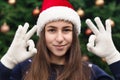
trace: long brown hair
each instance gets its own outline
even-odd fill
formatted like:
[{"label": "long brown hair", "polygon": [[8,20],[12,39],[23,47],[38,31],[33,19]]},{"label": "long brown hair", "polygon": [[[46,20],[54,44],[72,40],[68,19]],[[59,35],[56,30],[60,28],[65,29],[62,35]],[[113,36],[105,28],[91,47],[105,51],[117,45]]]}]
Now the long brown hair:
[{"label": "long brown hair", "polygon": [[[64,66],[64,68],[61,74],[58,75],[56,80],[90,80],[90,69],[87,64],[83,63],[81,59],[81,53],[79,41],[78,36],[76,32],[76,29],[73,29],[73,39],[72,44],[70,48],[66,54],[66,62]],[[26,80],[49,80],[50,74],[50,59],[49,52],[46,46],[45,39],[45,30],[42,30],[40,37],[39,41],[38,39],[37,48],[38,52],[34,57],[32,61],[32,63],[30,69],[28,70],[28,74],[26,74],[25,79]]]}]

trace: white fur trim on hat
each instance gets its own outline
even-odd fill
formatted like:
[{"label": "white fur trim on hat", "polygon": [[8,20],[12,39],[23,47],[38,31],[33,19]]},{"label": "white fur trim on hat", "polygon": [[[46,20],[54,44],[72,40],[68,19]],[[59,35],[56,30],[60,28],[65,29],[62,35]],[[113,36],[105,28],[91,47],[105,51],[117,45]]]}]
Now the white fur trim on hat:
[{"label": "white fur trim on hat", "polygon": [[72,9],[67,7],[61,6],[54,6],[56,7],[52,7],[47,9],[40,13],[39,18],[38,16],[37,25],[38,27],[37,32],[38,37],[39,36],[41,35],[39,35],[42,30],[45,26],[46,23],[47,25],[47,23],[52,21],[61,19],[70,21],[71,22],[72,22],[77,31],[78,34],[80,34],[81,24],[80,18],[78,14],[76,13],[77,12]]}]

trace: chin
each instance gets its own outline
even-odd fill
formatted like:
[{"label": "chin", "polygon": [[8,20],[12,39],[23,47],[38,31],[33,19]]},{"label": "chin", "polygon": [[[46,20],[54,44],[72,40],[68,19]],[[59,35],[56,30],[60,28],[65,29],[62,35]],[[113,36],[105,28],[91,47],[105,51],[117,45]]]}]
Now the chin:
[{"label": "chin", "polygon": [[53,52],[53,56],[54,55],[58,57],[61,57],[65,55],[66,53],[66,51],[62,52],[58,51],[57,52]]}]

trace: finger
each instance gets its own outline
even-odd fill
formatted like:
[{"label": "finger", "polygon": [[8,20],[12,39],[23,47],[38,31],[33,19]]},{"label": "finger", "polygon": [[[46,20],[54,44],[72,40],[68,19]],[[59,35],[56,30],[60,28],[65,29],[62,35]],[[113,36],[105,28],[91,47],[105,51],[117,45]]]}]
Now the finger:
[{"label": "finger", "polygon": [[102,23],[99,17],[97,17],[94,19],[98,27],[100,32],[106,31],[105,30],[104,25]]},{"label": "finger", "polygon": [[37,30],[37,26],[36,25],[26,34],[25,39],[28,40],[29,40],[36,31]]},{"label": "finger", "polygon": [[34,48],[32,49],[26,53],[24,57],[28,58],[26,59],[33,57],[36,53],[37,55],[37,50],[38,49]]},{"label": "finger", "polygon": [[95,35],[91,35],[89,38],[87,46],[88,51],[92,52],[94,49],[96,36]]},{"label": "finger", "polygon": [[30,40],[27,41],[27,46],[29,46],[29,50],[35,47],[34,41],[30,39]]},{"label": "finger", "polygon": [[95,35],[91,35],[89,38],[89,41],[88,41],[93,47],[95,42],[96,36]]},{"label": "finger", "polygon": [[93,52],[94,46],[91,45],[91,43],[88,43],[87,46],[87,50],[91,52]]},{"label": "finger", "polygon": [[15,38],[20,38],[21,36],[22,31],[22,27],[23,26],[19,25],[17,30],[15,34]]},{"label": "finger", "polygon": [[107,19],[106,22],[106,31],[110,33],[111,33],[111,28],[110,19]]},{"label": "finger", "polygon": [[32,55],[37,54],[37,50],[38,49],[34,48],[30,50],[30,52]]},{"label": "finger", "polygon": [[87,50],[90,52],[94,53],[95,55],[99,55],[97,54],[98,52],[98,51],[96,47],[92,45],[90,44],[92,43],[88,43],[87,46]]},{"label": "finger", "polygon": [[29,27],[29,24],[26,22],[24,25],[23,30],[23,34],[26,34]]},{"label": "finger", "polygon": [[95,35],[91,35],[89,38],[89,42],[95,42],[96,36]]},{"label": "finger", "polygon": [[88,19],[87,18],[86,23],[91,30],[92,30],[95,35],[98,35],[99,32],[95,25],[94,25],[90,19]]},{"label": "finger", "polygon": [[20,38],[25,38],[25,35],[28,29],[29,25],[30,24],[26,23],[23,25],[25,26],[19,25],[22,26],[22,30],[20,36],[22,37]]}]

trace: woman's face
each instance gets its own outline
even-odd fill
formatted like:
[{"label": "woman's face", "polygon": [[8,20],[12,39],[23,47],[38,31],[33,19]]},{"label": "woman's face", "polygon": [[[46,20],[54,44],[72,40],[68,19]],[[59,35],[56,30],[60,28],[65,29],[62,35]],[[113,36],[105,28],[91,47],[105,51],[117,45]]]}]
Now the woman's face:
[{"label": "woman's face", "polygon": [[73,34],[72,35],[73,31],[73,27],[71,23],[63,21],[57,21],[55,22],[51,22],[47,24],[46,23],[45,30],[45,37],[47,48],[50,50],[52,54],[51,55],[50,53],[51,57],[56,57],[61,58],[59,57],[64,57],[64,56],[69,48],[70,48],[72,42],[72,38]]}]

